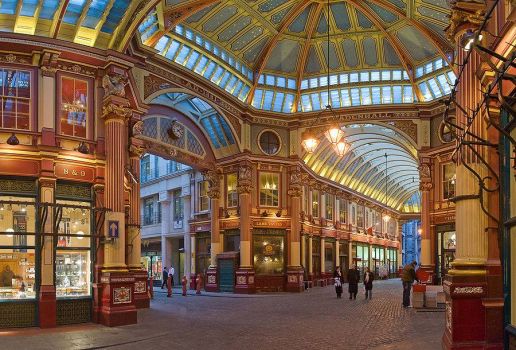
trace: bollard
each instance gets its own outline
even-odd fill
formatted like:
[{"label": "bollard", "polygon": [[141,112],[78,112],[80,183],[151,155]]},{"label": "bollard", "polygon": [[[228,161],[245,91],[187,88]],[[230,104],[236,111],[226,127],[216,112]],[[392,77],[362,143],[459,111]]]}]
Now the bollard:
[{"label": "bollard", "polygon": [[185,296],[187,295],[187,280],[186,276],[183,276],[182,281],[182,295]]},{"label": "bollard", "polygon": [[169,275],[167,281],[167,297],[172,297],[172,280],[171,275]]},{"label": "bollard", "polygon": [[153,299],[154,295],[153,290],[153,277],[149,277],[148,280],[149,282],[148,291],[150,299]]}]

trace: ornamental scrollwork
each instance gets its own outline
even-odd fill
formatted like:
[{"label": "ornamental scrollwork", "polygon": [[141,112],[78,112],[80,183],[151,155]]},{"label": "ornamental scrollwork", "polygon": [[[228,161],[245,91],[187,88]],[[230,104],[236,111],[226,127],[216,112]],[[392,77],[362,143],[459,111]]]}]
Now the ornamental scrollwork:
[{"label": "ornamental scrollwork", "polygon": [[221,176],[218,170],[208,170],[202,173],[205,179],[208,183],[208,197],[212,199],[216,199],[220,198],[220,184]]},{"label": "ornamental scrollwork", "polygon": [[469,1],[453,0],[451,3],[450,25],[445,30],[449,40],[455,43],[455,35],[466,25],[478,27],[483,22],[485,14],[486,8],[487,7],[485,1],[481,0]]},{"label": "ornamental scrollwork", "polygon": [[249,193],[253,190],[252,179],[252,166],[249,162],[245,161],[239,164],[238,171],[238,177],[237,192],[240,193]]},{"label": "ornamental scrollwork", "polygon": [[112,103],[109,103],[103,106],[102,114],[103,119],[127,119],[132,116],[132,111],[130,108]]},{"label": "ornamental scrollwork", "polygon": [[144,125],[143,121],[138,121],[133,125],[132,130],[133,137],[134,136],[138,136],[143,134],[144,126]]}]

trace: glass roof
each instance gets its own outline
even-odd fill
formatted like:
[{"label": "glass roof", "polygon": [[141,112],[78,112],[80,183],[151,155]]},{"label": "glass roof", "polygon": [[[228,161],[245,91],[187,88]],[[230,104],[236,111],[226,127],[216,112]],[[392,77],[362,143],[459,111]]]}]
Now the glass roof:
[{"label": "glass roof", "polygon": [[[330,101],[333,108],[383,104],[406,104],[429,101],[448,95],[456,78],[449,66],[453,49],[444,36],[444,29],[448,24],[449,7],[446,1],[412,0],[332,0],[329,9],[330,27],[326,23],[329,8],[320,0],[258,0],[251,2],[229,0],[201,2],[198,6],[188,6],[189,15],[166,25],[162,19],[185,8],[188,1],[175,0],[160,4],[156,11],[151,12],[139,29],[142,43],[157,49],[162,56],[195,72],[255,108],[280,113],[322,111]],[[326,60],[329,59],[330,77],[326,75]],[[330,50],[326,44],[326,36],[329,28]],[[326,90],[331,86],[330,97]]]},{"label": "glass roof", "polygon": [[[322,128],[320,137],[321,143],[313,154],[304,154],[303,161],[317,174],[361,193],[397,210],[408,210],[413,211],[419,208],[415,203],[411,208],[405,207],[405,203],[419,191],[419,177],[417,151],[410,141],[403,135],[389,128],[380,125],[370,124],[352,124],[342,126],[345,139],[351,146],[347,154],[341,158],[337,157],[332,147],[322,134]],[[387,153],[387,165],[384,159]]]}]

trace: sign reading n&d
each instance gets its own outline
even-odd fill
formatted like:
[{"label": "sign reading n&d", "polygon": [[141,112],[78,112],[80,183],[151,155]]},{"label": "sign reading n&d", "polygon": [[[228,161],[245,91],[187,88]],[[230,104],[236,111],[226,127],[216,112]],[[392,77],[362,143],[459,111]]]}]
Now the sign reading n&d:
[{"label": "sign reading n&d", "polygon": [[113,238],[118,238],[119,236],[119,221],[117,220],[109,220],[108,223],[108,237]]}]

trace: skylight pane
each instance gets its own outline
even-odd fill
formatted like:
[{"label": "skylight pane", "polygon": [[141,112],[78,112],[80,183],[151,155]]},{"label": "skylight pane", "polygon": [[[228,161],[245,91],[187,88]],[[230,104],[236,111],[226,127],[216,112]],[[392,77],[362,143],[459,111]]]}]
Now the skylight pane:
[{"label": "skylight pane", "polygon": [[436,82],[435,78],[432,78],[427,81],[433,94],[435,98],[438,98],[442,96],[442,93],[440,89],[437,84],[437,80]]},{"label": "skylight pane", "polygon": [[216,62],[210,61],[205,71],[204,72],[203,76],[208,79],[210,79],[214,71],[217,66]]},{"label": "skylight pane", "polygon": [[430,90],[429,90],[427,85],[426,82],[421,82],[423,83],[418,84],[420,90],[422,94],[425,101],[429,101],[432,100],[432,96]]},{"label": "skylight pane", "polygon": [[393,103],[397,104],[402,103],[402,87],[398,85],[392,87],[393,89]]},{"label": "skylight pane", "polygon": [[184,46],[180,49],[179,53],[174,60],[176,63],[183,64],[191,50],[189,47],[185,46]]},{"label": "skylight pane", "polygon": [[237,83],[235,88],[232,93],[235,96],[239,96],[244,85],[243,81],[239,79]]},{"label": "skylight pane", "polygon": [[330,85],[337,85],[338,83],[339,76],[337,75],[331,75],[330,78]]},{"label": "skylight pane", "polygon": [[287,87],[290,89],[296,89],[296,80],[294,79],[288,79],[288,82]]},{"label": "skylight pane", "polygon": [[258,84],[262,84],[263,85],[265,80],[264,76],[262,73],[259,77],[258,82]]},{"label": "skylight pane", "polygon": [[368,87],[364,87],[366,88],[361,88],[361,93],[362,105],[369,105],[371,104],[371,100],[370,91]]},{"label": "skylight pane", "polygon": [[200,55],[201,54],[194,50],[188,59],[188,60],[186,63],[185,67],[191,70],[192,70],[198,59]]},{"label": "skylight pane", "polygon": [[318,87],[318,79],[316,78],[311,78],[309,81],[309,86],[310,88],[314,88]]},{"label": "skylight pane", "polygon": [[275,86],[275,77],[271,75],[266,75],[265,78],[265,83],[266,85]]},{"label": "skylight pane", "polygon": [[320,84],[319,86],[323,87],[328,85],[328,80],[327,76],[324,76],[320,77]]},{"label": "skylight pane", "polygon": [[343,107],[347,107],[351,106],[351,101],[349,93],[349,89],[341,89],[340,92],[341,93],[342,105]]},{"label": "skylight pane", "polygon": [[387,81],[391,80],[391,74],[390,74],[391,72],[387,70],[385,70],[381,72],[381,74],[382,78],[381,76],[382,81]]},{"label": "skylight pane", "polygon": [[225,90],[231,93],[235,87],[236,83],[238,80],[238,79],[234,74],[229,81],[225,88]]},{"label": "skylight pane", "polygon": [[223,88],[224,88],[232,75],[229,71],[225,71],[224,74],[221,79],[218,85]]},{"label": "skylight pane", "polygon": [[224,69],[221,67],[217,65],[215,72],[211,78],[211,81],[217,84],[221,77],[224,72]]},{"label": "skylight pane", "polygon": [[184,27],[181,25],[177,25],[175,28],[176,33],[180,35],[183,35],[184,33]]},{"label": "skylight pane", "polygon": [[375,104],[381,104],[381,92],[380,87],[373,87],[371,88],[372,98],[372,103]]},{"label": "skylight pane", "polygon": [[402,74],[400,70],[395,70],[393,71],[392,72],[392,80],[401,80],[402,78]]},{"label": "skylight pane", "polygon": [[252,103],[252,106],[256,108],[261,108],[261,103],[263,94],[263,90],[259,89],[256,89],[254,95]]},{"label": "skylight pane", "polygon": [[348,74],[340,74],[339,78],[340,82],[340,84],[347,84],[349,80],[349,78]]},{"label": "skylight pane", "polygon": [[405,71],[403,71],[403,79],[406,80],[410,80],[408,73]]},{"label": "skylight pane", "polygon": [[443,68],[443,60],[440,58],[436,60],[435,63],[435,70],[439,70],[439,69]]},{"label": "skylight pane", "polygon": [[285,88],[286,86],[286,78],[284,77],[277,77],[276,79],[276,83],[278,87]]},{"label": "skylight pane", "polygon": [[383,86],[382,89],[382,103],[385,104],[391,104],[392,102],[392,95],[391,86]]},{"label": "skylight pane", "polygon": [[[302,80],[301,85],[301,90],[309,89],[308,88],[308,81],[309,80],[306,79]],[[289,82],[290,84],[290,79]]]},{"label": "skylight pane", "polygon": [[312,109],[311,107],[310,96],[307,94],[303,95],[301,97],[302,110],[305,112],[311,111]]},{"label": "skylight pane", "polygon": [[165,55],[166,58],[172,60],[175,56],[180,46],[180,43],[174,40],[167,51]]},{"label": "skylight pane", "polygon": [[251,88],[247,85],[244,85],[241,92],[240,91],[239,98],[240,100],[245,101],[249,93],[250,89]]},{"label": "skylight pane", "polygon": [[202,74],[203,69],[205,68],[209,61],[207,57],[206,56],[202,56],[194,70],[197,74]]},{"label": "skylight pane", "polygon": [[356,106],[360,105],[360,98],[359,89],[357,88],[353,88],[349,91],[351,91],[351,102],[352,106]]},{"label": "skylight pane", "polygon": [[296,97],[292,94],[286,94],[286,97],[285,102],[283,108],[283,112],[286,113],[291,113],[292,111],[293,106],[295,98]]},{"label": "skylight pane", "polygon": [[416,78],[419,78],[423,76],[424,74],[424,67],[421,66],[416,68],[416,75],[415,73]]},{"label": "skylight pane", "polygon": [[265,90],[264,98],[263,102],[262,109],[267,110],[271,110],[274,92],[270,90]]},{"label": "skylight pane", "polygon": [[322,91],[320,94],[322,107],[324,108],[328,105],[330,101],[329,100],[328,92],[326,91]]},{"label": "skylight pane", "polygon": [[332,107],[338,108],[336,107],[341,107],[339,92],[338,90],[331,90],[330,93],[332,105]]},{"label": "skylight pane", "polygon": [[455,85],[456,81],[456,77],[453,71],[448,71],[447,73],[449,81],[450,81],[450,85],[453,87]]},{"label": "skylight pane", "polygon": [[357,73],[350,73],[349,80],[352,83],[358,82],[359,80],[359,74]]},{"label": "skylight pane", "polygon": [[451,88],[444,74],[437,76],[437,79],[440,85],[440,86],[446,95],[451,93]]},{"label": "skylight pane", "polygon": [[321,103],[319,98],[319,94],[317,93],[312,93],[310,96],[312,104],[312,109],[315,110],[320,110],[321,108]]},{"label": "skylight pane", "polygon": [[[170,38],[166,36],[162,36],[154,48],[160,52],[161,55],[163,51],[167,44],[170,40]],[[143,41],[143,36],[142,39]]]},{"label": "skylight pane", "polygon": [[283,92],[276,92],[275,99],[274,97],[273,111],[277,112],[281,112],[283,106],[284,94]]},{"label": "skylight pane", "polygon": [[360,75],[360,81],[363,82],[368,82],[369,80],[369,72],[361,72]]},{"label": "skylight pane", "polygon": [[413,95],[412,86],[404,86],[403,89],[403,103],[412,103],[413,101]]},{"label": "skylight pane", "polygon": [[425,65],[425,74],[429,74],[430,73],[433,71],[433,64],[434,63],[430,62],[426,64]]},{"label": "skylight pane", "polygon": [[371,81],[379,81],[380,79],[380,72],[378,71],[372,71],[371,74]]}]

